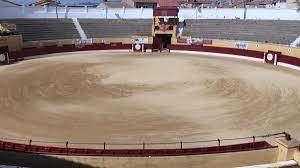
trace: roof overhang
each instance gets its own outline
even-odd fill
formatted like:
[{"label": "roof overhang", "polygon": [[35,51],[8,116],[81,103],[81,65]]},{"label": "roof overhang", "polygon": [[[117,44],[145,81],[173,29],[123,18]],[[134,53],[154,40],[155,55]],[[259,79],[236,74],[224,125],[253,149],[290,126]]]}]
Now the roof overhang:
[{"label": "roof overhang", "polygon": [[8,4],[15,6],[23,6],[21,4],[8,0],[0,0],[1,1]]},{"label": "roof overhang", "polygon": [[176,7],[157,7],[153,9],[153,16],[156,17],[160,16],[165,17],[178,17],[179,9]]}]

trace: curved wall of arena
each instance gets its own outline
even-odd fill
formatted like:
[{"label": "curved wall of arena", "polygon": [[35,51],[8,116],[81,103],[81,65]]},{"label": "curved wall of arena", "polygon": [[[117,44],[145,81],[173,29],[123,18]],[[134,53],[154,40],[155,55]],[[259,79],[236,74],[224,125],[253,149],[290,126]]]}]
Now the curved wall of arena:
[{"label": "curved wall of arena", "polygon": [[[241,58],[250,58],[259,59],[263,61],[265,57],[265,53],[272,52],[276,53],[277,57],[276,61],[276,65],[284,66],[300,70],[300,48],[293,47],[268,43],[231,41],[227,40],[212,40],[212,44],[190,45],[184,44],[178,45],[169,45],[168,48],[171,52],[177,52],[194,53],[204,52],[209,53],[228,54],[226,55],[217,55],[220,56],[236,56],[234,57],[243,56]],[[18,60],[33,56],[56,53],[67,52],[83,51],[94,50],[117,50],[132,51],[132,44],[123,39],[119,42],[115,39],[106,39],[105,43],[94,43],[79,47],[74,44],[69,44],[61,45],[60,42],[55,42],[51,45],[43,46],[40,45],[44,43],[38,43],[38,45],[33,45],[29,48],[24,48],[19,51],[14,51],[9,53],[10,59],[14,60]],[[145,44],[145,51],[152,50],[152,44]],[[100,40],[93,40],[93,42],[97,42]]]},{"label": "curved wall of arena", "polygon": [[170,45],[169,48],[171,52],[175,52],[188,53],[197,54],[202,53],[200,54],[210,53],[210,55],[221,56],[225,56],[255,60],[259,60],[269,63],[266,59],[265,54],[269,52],[276,53],[277,57],[272,63],[273,64],[295,69],[300,70],[300,48],[268,43],[250,42],[241,41],[219,40],[212,40],[212,44],[194,45]]}]

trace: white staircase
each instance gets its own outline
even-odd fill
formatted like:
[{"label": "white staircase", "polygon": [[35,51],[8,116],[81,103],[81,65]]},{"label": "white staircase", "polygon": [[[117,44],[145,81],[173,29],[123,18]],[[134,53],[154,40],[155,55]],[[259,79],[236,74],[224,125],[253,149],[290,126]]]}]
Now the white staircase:
[{"label": "white staircase", "polygon": [[74,24],[79,34],[80,34],[81,40],[86,40],[87,38],[87,37],[79,22],[78,23],[78,19],[76,18],[72,18]]},{"label": "white staircase", "polygon": [[177,26],[177,36],[180,36],[178,37],[182,36],[182,35],[184,28],[184,22],[179,22]]},{"label": "white staircase", "polygon": [[295,47],[297,47],[298,44],[300,44],[300,36],[299,36],[294,40],[296,41],[293,41],[290,45],[290,46]]}]

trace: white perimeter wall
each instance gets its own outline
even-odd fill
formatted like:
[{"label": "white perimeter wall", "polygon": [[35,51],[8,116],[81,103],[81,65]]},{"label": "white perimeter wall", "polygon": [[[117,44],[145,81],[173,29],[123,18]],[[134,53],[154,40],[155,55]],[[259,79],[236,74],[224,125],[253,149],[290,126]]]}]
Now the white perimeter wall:
[{"label": "white perimeter wall", "polygon": [[[74,7],[70,8],[64,7],[60,7],[62,8],[57,8],[58,18],[85,18],[118,19],[122,18],[127,19],[152,19],[152,9],[120,8],[113,9],[99,8],[86,8]],[[180,9],[179,16],[180,20],[187,19],[234,19],[238,18],[243,19],[244,15],[244,8],[238,8],[223,9],[213,8],[209,9]],[[56,18],[56,7],[0,7],[0,19],[17,18]],[[252,8],[247,10],[247,19],[277,20],[300,20],[300,13],[295,9],[266,8]]]}]

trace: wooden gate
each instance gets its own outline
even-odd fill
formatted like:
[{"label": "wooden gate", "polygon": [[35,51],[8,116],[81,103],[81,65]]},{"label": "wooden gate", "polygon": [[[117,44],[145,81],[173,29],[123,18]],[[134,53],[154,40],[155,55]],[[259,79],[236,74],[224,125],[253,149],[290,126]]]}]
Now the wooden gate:
[{"label": "wooden gate", "polygon": [[162,49],[163,42],[161,38],[157,37],[154,37],[153,42],[153,48],[152,46],[153,50],[154,51],[161,51]]}]

